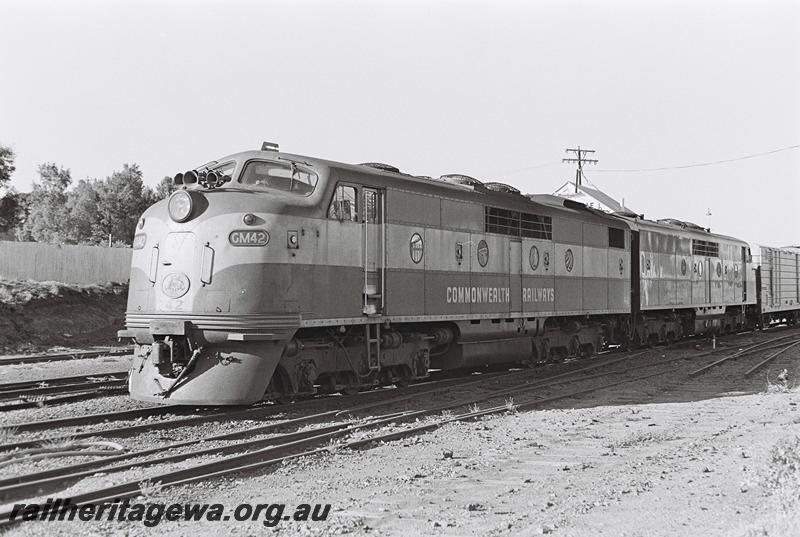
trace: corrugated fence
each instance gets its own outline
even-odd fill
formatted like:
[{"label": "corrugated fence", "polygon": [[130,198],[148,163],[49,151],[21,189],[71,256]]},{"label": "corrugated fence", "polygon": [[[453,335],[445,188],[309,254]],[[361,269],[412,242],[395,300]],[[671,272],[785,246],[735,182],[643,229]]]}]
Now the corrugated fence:
[{"label": "corrugated fence", "polygon": [[109,248],[96,246],[58,245],[30,242],[20,242],[0,241],[0,278],[11,279],[29,279],[37,281],[54,281],[79,284],[100,284],[108,282],[127,282],[130,276],[131,248]]}]

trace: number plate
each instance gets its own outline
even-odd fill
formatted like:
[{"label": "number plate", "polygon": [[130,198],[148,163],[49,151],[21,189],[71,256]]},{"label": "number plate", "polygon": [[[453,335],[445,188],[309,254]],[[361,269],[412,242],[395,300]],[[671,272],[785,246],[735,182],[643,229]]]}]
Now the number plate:
[{"label": "number plate", "polygon": [[269,233],[265,230],[234,230],[229,235],[229,242],[234,246],[264,246],[268,244],[270,238]]}]

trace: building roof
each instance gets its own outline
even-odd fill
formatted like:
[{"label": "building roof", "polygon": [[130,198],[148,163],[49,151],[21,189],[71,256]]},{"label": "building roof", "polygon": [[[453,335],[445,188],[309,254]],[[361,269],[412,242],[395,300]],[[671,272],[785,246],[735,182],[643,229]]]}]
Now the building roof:
[{"label": "building roof", "polygon": [[579,185],[577,194],[575,191],[575,182],[568,181],[554,192],[555,195],[563,197],[582,197],[581,194],[593,199],[600,205],[605,208],[610,212],[623,212],[634,213],[636,212],[622,205],[622,204],[598,189],[589,187],[583,184]]}]

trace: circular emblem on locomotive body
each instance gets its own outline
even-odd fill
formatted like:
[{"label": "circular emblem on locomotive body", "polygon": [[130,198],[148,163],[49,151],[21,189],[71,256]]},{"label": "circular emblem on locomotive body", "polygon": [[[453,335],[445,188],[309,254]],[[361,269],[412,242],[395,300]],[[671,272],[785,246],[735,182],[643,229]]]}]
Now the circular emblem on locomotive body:
[{"label": "circular emblem on locomotive body", "polygon": [[574,255],[571,249],[567,249],[565,253],[565,267],[568,272],[571,272],[574,266]]},{"label": "circular emblem on locomotive body", "polygon": [[537,270],[540,260],[539,250],[538,250],[537,246],[532,246],[530,250],[529,257],[529,262],[532,270]]},{"label": "circular emblem on locomotive body", "polygon": [[423,258],[424,252],[424,243],[422,237],[418,233],[414,233],[411,237],[410,242],[410,252],[411,260],[416,264],[420,263]]},{"label": "circular emblem on locomotive body", "polygon": [[623,258],[619,258],[619,271],[620,275],[623,275],[624,273],[624,262]]},{"label": "circular emblem on locomotive body", "polygon": [[479,263],[481,267],[485,267],[487,265],[489,258],[489,249],[487,244],[485,240],[481,240],[478,244],[477,251],[477,258]]},{"label": "circular emblem on locomotive body", "polygon": [[716,268],[716,273],[718,277],[721,277],[722,273],[722,266],[720,262],[718,262]]},{"label": "circular emblem on locomotive body", "polygon": [[176,299],[182,297],[188,292],[190,285],[189,277],[182,273],[169,273],[163,278],[161,287],[164,294],[171,298]]},{"label": "circular emblem on locomotive body", "polygon": [[682,259],[681,262],[681,273],[682,275],[686,275],[687,267],[687,263],[685,259]]}]

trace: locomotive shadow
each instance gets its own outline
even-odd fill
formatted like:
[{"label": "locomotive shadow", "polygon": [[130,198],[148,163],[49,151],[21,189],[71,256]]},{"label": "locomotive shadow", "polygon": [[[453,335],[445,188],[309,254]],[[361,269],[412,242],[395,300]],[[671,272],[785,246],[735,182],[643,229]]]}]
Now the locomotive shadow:
[{"label": "locomotive shadow", "polygon": [[[713,399],[754,395],[772,392],[797,392],[800,388],[800,353],[795,353],[793,357],[789,357],[749,377],[744,376],[743,371],[756,363],[753,358],[743,358],[741,362],[724,363],[701,375],[694,377],[689,376],[689,372],[702,367],[704,363],[689,359],[681,361],[679,369],[674,372],[643,380],[636,380],[607,389],[602,389],[597,392],[542,404],[534,410],[545,409],[589,408],[603,406],[630,406],[656,404],[690,403]],[[633,371],[631,378],[639,376]]]}]

